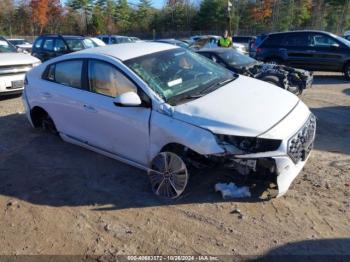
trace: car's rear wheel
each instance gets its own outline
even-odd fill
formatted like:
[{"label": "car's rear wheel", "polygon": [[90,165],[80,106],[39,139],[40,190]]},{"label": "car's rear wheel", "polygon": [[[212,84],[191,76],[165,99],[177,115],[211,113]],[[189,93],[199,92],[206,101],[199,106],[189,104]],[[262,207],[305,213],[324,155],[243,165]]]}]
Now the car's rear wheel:
[{"label": "car's rear wheel", "polygon": [[347,80],[350,80],[350,62],[348,63],[347,64],[344,68],[344,75]]},{"label": "car's rear wheel", "polygon": [[47,114],[43,116],[41,120],[41,126],[42,130],[52,133],[57,133],[57,131],[54,123],[50,116]]},{"label": "car's rear wheel", "polygon": [[174,199],[180,196],[184,191],[187,185],[189,177],[188,171],[185,163],[180,156],[174,153],[170,152],[160,152],[153,160],[151,166],[151,170],[148,172],[153,192],[157,195],[164,198],[170,199]]}]

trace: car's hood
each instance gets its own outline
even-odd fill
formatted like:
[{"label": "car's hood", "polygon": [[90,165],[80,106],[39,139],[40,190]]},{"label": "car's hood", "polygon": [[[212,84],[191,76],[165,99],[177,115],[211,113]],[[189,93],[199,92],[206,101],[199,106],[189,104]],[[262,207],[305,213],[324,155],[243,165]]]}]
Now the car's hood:
[{"label": "car's hood", "polygon": [[20,44],[15,46],[22,48],[28,48],[26,49],[32,48],[32,44]]},{"label": "car's hood", "polygon": [[236,80],[198,99],[174,107],[173,117],[189,123],[209,130],[217,134],[222,134],[242,136],[250,136],[255,137],[265,132],[289,114],[299,101],[296,96],[274,85],[255,79],[243,76],[239,76]]},{"label": "car's hood", "polygon": [[17,53],[13,52],[14,53],[0,53],[0,66],[22,65],[24,65],[36,63],[41,61],[38,59],[28,54],[21,53]]}]

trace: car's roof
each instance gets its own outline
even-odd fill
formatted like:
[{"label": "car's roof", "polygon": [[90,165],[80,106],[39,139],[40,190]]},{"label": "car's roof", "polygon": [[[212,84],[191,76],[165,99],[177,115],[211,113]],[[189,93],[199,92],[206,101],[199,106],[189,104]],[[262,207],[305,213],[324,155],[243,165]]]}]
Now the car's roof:
[{"label": "car's roof", "polygon": [[109,37],[124,38],[130,38],[128,36],[118,35],[99,35],[96,37]]},{"label": "car's roof", "polygon": [[24,40],[25,42],[25,39],[21,38],[11,38],[6,40],[11,41],[20,41]]},{"label": "car's roof", "polygon": [[317,33],[330,34],[329,32],[318,30],[296,30],[294,31],[278,32],[270,33],[266,35],[270,35],[285,34],[298,33]]},{"label": "car's roof", "polygon": [[238,52],[232,48],[224,48],[216,47],[214,48],[203,48],[198,50],[197,52],[203,52],[218,53],[222,53],[230,51],[234,52]]},{"label": "car's roof", "polygon": [[136,42],[132,43],[123,43],[114,45],[110,45],[82,50],[75,53],[94,54],[102,54],[111,56],[123,61],[150,54],[163,51],[174,49],[179,47],[170,44],[155,42]]},{"label": "car's roof", "polygon": [[84,36],[74,35],[64,35],[46,34],[48,35],[43,35],[39,37],[63,37],[65,39],[81,39],[85,38]]}]

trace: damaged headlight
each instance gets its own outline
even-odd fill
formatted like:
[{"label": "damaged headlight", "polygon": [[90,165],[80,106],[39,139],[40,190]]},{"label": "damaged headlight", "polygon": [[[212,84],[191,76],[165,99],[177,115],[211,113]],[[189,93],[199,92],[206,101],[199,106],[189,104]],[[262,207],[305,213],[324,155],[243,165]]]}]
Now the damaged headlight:
[{"label": "damaged headlight", "polygon": [[218,143],[224,145],[231,145],[241,151],[236,154],[255,153],[273,151],[277,150],[280,146],[282,142],[282,140],[269,139],[253,137],[234,136],[226,135],[216,135]]}]

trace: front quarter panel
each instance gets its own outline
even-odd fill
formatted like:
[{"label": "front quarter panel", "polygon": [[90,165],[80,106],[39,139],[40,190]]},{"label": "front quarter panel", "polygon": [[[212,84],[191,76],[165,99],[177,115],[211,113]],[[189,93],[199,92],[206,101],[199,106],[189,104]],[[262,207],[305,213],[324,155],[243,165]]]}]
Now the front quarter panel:
[{"label": "front quarter panel", "polygon": [[217,144],[215,137],[212,133],[205,129],[197,127],[176,119],[172,118],[172,117],[156,111],[153,111],[152,114],[150,128],[151,143],[150,144],[150,161],[158,154],[165,145],[172,143],[180,144],[200,154],[204,155],[224,153],[224,149]]}]

